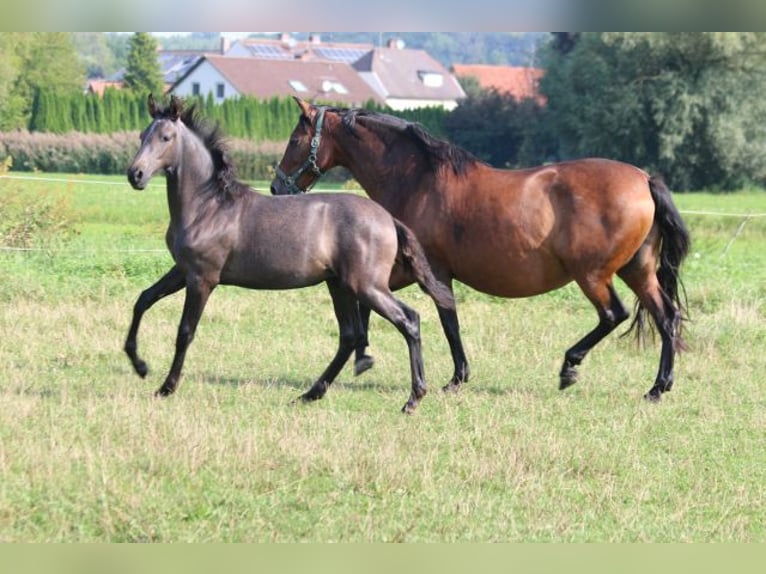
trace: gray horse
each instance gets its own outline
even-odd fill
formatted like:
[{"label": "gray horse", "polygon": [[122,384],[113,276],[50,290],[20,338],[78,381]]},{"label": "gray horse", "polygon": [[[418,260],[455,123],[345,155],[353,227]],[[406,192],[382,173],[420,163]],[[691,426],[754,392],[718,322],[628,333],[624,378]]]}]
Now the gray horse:
[{"label": "gray horse", "polygon": [[411,413],[426,393],[418,313],[394,297],[388,285],[394,268],[411,276],[440,308],[454,310],[455,304],[450,290],[436,280],[413,233],[374,202],[351,194],[315,194],[310,196],[272,197],[257,193],[236,179],[233,165],[229,161],[220,131],[200,118],[192,105],[185,110],[184,102],[173,96],[167,106],[159,106],[150,94],[147,105],[153,122],[141,133],[141,145],[126,175],[134,189],[144,189],[151,178],[161,170],[165,171],[170,219],[165,241],[176,264],[156,283],[142,292],[136,303],[124,349],[141,378],[147,375],[147,364],[138,357],[136,337],[142,314],[161,298],[186,288],[186,294],[172,366],[157,394],[164,397],[173,393],[178,385],[185,356],[211,291],[220,283],[254,289],[289,289],[327,283],[340,330],[338,351],[326,369],[301,398],[306,401],[321,399],[350,356],[363,333],[358,303],[363,303],[396,326],[408,344],[411,372],[411,394],[402,411]]}]

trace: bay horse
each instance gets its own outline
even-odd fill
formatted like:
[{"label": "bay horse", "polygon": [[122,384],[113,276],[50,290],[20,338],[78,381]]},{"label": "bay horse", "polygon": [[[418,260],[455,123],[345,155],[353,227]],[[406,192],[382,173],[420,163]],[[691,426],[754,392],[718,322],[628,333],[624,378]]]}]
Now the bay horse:
[{"label": "bay horse", "polygon": [[[309,190],[323,173],[336,166],[346,167],[370,197],[415,232],[438,279],[451,288],[454,279],[482,292],[506,298],[529,297],[548,292],[575,281],[598,313],[598,325],[566,351],[559,375],[559,389],[565,389],[576,382],[578,366],[593,347],[630,316],[613,287],[614,275],[619,276],[637,296],[636,314],[631,327],[642,333],[647,312],[653,319],[662,340],[659,367],[654,384],[644,397],[655,402],[672,387],[675,352],[684,349],[680,325],[685,311],[681,298],[679,269],[690,248],[690,235],[663,181],[629,164],[600,158],[588,158],[523,169],[499,169],[491,167],[463,149],[433,137],[419,125],[382,113],[358,109],[318,106],[295,97],[301,113],[278,166],[270,189],[274,195],[293,194]],[[454,374],[444,390],[457,390],[470,374],[461,340],[456,309],[439,308],[439,315],[454,361]],[[361,310],[365,334],[356,350],[357,372],[372,364],[365,354],[368,310]],[[407,284],[404,279],[394,289]]]},{"label": "bay horse", "polygon": [[134,189],[143,190],[154,175],[164,170],[170,219],[165,241],[175,263],[170,270],[138,297],[124,348],[137,374],[145,378],[148,365],[138,357],[136,337],[142,315],[159,299],[185,288],[185,301],[176,340],[175,353],[169,373],[156,394],[164,397],[176,392],[184,360],[211,291],[220,283],[254,289],[294,289],[326,282],[340,330],[338,350],[329,365],[308,391],[300,397],[305,401],[321,399],[351,355],[362,333],[359,301],[392,323],[404,335],[409,351],[412,394],[402,410],[412,412],[426,392],[418,313],[394,297],[389,288],[389,279],[396,261],[405,266],[412,277],[441,307],[455,308],[451,291],[436,280],[413,233],[380,206],[366,198],[344,194],[321,194],[303,197],[273,197],[258,193],[237,180],[219,129],[200,118],[195,109],[173,95],[168,106],[158,105],[150,94],[147,102],[152,121],[141,134],[141,145],[127,171],[127,178]]}]

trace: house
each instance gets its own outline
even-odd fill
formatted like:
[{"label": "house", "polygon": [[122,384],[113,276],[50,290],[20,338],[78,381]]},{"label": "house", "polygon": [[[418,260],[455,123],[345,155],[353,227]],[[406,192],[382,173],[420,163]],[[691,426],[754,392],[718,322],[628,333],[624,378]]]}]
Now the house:
[{"label": "house", "polygon": [[384,47],[374,48],[352,64],[361,77],[381,96],[389,107],[394,110],[409,109],[432,106],[453,110],[466,95],[456,78],[424,50],[406,49],[400,41],[392,40]]},{"label": "house", "polygon": [[[324,42],[318,34],[310,34],[306,40],[299,40],[289,34],[281,34],[277,39],[241,39],[231,43],[223,36],[220,49],[214,53],[197,51],[158,51],[158,58],[166,83],[167,91],[183,96],[212,94],[218,103],[228,98],[247,95],[261,99],[276,97],[298,96],[310,100],[349,106],[361,106],[370,101],[398,110],[432,106],[453,110],[466,94],[453,74],[423,50],[407,49],[401,41],[391,39],[385,47],[376,47],[371,44]],[[111,79],[114,86],[120,85],[123,72]],[[93,83],[89,89],[96,91],[102,87]]]},{"label": "house", "polygon": [[[209,52],[197,50],[164,50],[160,49],[157,53],[157,57],[166,91],[190,68]],[[87,81],[86,91],[103,96],[105,88],[113,88],[120,89],[124,88],[124,79],[125,71],[124,67],[107,79],[95,78]]]},{"label": "house", "polygon": [[236,41],[225,51],[225,55],[286,62],[332,62],[349,64],[378,96],[375,100],[383,103],[396,110],[432,106],[454,109],[459,101],[466,96],[459,83],[450,72],[423,50],[406,49],[401,41],[393,39],[384,47],[376,47],[371,44],[360,44],[324,42],[318,34],[311,34],[306,41],[298,40],[289,34],[284,33],[277,39],[245,39]]},{"label": "house", "polygon": [[158,53],[158,59],[165,83],[166,87],[170,87],[172,85],[203,57],[211,52],[195,50],[160,50]]},{"label": "house", "polygon": [[454,64],[452,68],[455,75],[459,78],[473,77],[482,89],[493,89],[502,94],[509,94],[519,101],[523,99],[532,98],[536,100],[541,104],[546,101],[539,91],[539,81],[545,71],[538,68],[488,65],[472,65]]},{"label": "house", "polygon": [[99,95],[98,96],[103,98],[105,90],[111,88],[118,89],[122,89],[124,84],[123,84],[122,80],[108,80],[97,78],[95,79],[88,79],[86,86],[86,93]]},{"label": "house", "polygon": [[268,59],[245,57],[207,55],[201,58],[171,86],[170,91],[181,97],[212,94],[218,104],[229,97],[249,96],[264,99],[275,97],[297,96],[312,101],[332,103],[351,107],[363,105],[371,100],[379,104],[384,100],[363,80],[349,64],[329,61]]}]

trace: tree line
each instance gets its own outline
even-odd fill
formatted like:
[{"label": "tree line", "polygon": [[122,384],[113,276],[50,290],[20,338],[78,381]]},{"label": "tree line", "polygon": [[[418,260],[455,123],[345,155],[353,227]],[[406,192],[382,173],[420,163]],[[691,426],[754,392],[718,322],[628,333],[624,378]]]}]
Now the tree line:
[{"label": "tree line", "polygon": [[[463,83],[468,96],[453,112],[432,108],[395,113],[423,125],[434,134],[469,150],[483,160],[497,167],[516,168],[586,156],[602,156],[625,161],[664,177],[675,190],[734,189],[748,185],[766,186],[766,103],[761,96],[766,86],[766,33],[554,33],[538,49],[536,59],[545,72],[540,84],[541,99],[518,101],[508,95],[480,89],[474,81]],[[156,40],[143,32],[131,36],[129,50],[134,57],[132,84],[127,90],[107,90],[103,98],[72,91],[72,69],[55,61],[41,45],[66,50],[66,33],[38,33],[35,41],[4,32],[0,36],[0,129],[25,129],[63,133],[71,130],[98,133],[142,129],[148,121],[144,103],[148,90],[156,90]],[[220,123],[229,136],[257,141],[286,141],[296,121],[296,107],[289,98],[260,101],[246,97],[216,105],[211,96],[198,100],[204,114]]]}]

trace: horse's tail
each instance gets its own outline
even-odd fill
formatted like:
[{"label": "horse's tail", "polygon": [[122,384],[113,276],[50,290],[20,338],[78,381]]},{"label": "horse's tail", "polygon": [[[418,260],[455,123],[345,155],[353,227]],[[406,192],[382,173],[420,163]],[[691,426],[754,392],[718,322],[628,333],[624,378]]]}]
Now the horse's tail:
[{"label": "horse's tail", "polygon": [[[681,264],[688,254],[691,243],[690,234],[673,201],[670,192],[661,178],[654,176],[649,179],[649,189],[655,205],[654,225],[660,236],[659,265],[657,271],[657,278],[663,293],[666,303],[675,307],[677,311],[677,323],[675,331],[675,346],[678,351],[685,349],[685,345],[681,336],[681,325],[686,316],[686,293],[679,272]],[[637,312],[632,327],[637,325],[639,337],[645,322],[645,309],[638,303]]]},{"label": "horse's tail", "polygon": [[398,255],[406,270],[415,280],[418,284],[435,302],[439,307],[454,310],[455,306],[454,296],[451,290],[434,276],[421,245],[412,231],[405,225],[394,218],[398,242]]}]

